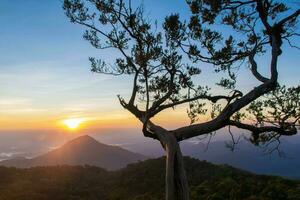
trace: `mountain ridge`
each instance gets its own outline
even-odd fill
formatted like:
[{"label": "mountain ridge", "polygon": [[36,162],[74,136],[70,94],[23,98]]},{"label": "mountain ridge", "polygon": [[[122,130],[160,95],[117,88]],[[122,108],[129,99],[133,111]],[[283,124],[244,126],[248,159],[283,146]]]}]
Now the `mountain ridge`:
[{"label": "mountain ridge", "polygon": [[116,170],[125,167],[127,164],[137,162],[141,160],[145,160],[147,157],[141,154],[135,153],[132,152],[117,146],[109,145],[104,144],[99,142],[90,136],[84,135],[85,136],[80,136],[66,143],[60,147],[39,156],[30,159],[22,158],[13,159],[1,161],[0,164],[2,166],[25,168],[37,166],[44,166],[67,165],[88,165],[100,167],[110,170]]}]

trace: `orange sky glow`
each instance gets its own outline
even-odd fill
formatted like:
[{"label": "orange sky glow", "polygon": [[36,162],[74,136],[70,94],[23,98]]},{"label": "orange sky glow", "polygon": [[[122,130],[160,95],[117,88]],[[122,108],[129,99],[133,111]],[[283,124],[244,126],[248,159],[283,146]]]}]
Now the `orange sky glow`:
[{"label": "orange sky glow", "polygon": [[[89,57],[96,57],[109,63],[114,61],[115,51],[100,51],[94,48],[87,42],[82,39],[83,29],[70,23],[61,7],[61,1],[21,1],[17,4],[7,1],[2,3],[4,12],[0,20],[3,27],[1,31],[0,43],[3,51],[0,55],[0,131],[13,130],[53,130],[74,133],[90,129],[136,128],[141,127],[141,123],[131,114],[122,108],[116,96],[119,95],[128,100],[131,92],[133,77],[127,76],[114,77],[90,72],[90,66]],[[291,86],[299,85],[300,68],[297,66],[299,54],[298,50],[285,45],[281,56],[278,62],[280,84]],[[174,3],[158,1],[162,5],[158,7],[151,1],[145,1],[145,6],[150,13],[151,20],[163,20],[167,14],[180,12],[184,16],[190,16],[188,8],[184,0]],[[189,124],[185,105],[174,110],[167,110],[155,117],[154,122],[169,129],[175,128]],[[211,67],[200,63],[202,72],[194,82],[203,86],[217,87],[214,83],[220,78]],[[238,72],[237,83],[242,91],[248,91],[258,84],[247,67],[242,67]],[[69,119],[84,119],[75,129],[70,129],[63,121]],[[269,54],[268,52],[265,56],[257,58],[261,66],[269,66]],[[259,67],[264,76],[269,74],[268,68]],[[199,122],[209,120],[209,111],[206,116],[201,116]],[[223,88],[218,88],[216,93],[224,92]],[[300,39],[296,39],[295,44],[299,43]]]},{"label": "orange sky glow", "polygon": [[[0,126],[2,130],[21,130],[28,129],[26,130],[35,129],[54,129],[67,132],[72,130],[64,121],[72,119],[77,119],[81,120],[77,128],[73,129],[77,131],[86,129],[109,128],[133,128],[142,125],[133,115],[121,108],[119,111],[103,113],[99,114],[91,113],[79,114],[75,115],[69,114],[64,114],[60,115],[53,113],[34,113],[18,114],[14,113],[11,115],[0,116]],[[189,124],[189,120],[183,107],[173,111],[165,112],[157,116],[154,121],[159,124],[171,128],[176,128],[176,127]],[[206,116],[201,119],[205,121]]]}]

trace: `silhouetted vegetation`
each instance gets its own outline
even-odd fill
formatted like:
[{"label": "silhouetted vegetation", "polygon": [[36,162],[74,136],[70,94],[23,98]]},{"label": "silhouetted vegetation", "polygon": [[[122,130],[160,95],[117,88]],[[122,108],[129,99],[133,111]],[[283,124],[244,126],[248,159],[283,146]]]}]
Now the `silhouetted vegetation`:
[{"label": "silhouetted vegetation", "polygon": [[[184,169],[181,150],[179,145],[180,141],[202,135],[209,135],[222,128],[228,128],[233,140],[228,146],[233,149],[236,143],[230,128],[234,127],[245,130],[250,133],[249,140],[258,145],[279,144],[268,152],[279,151],[280,137],[296,135],[300,120],[300,93],[299,86],[287,88],[282,85],[278,78],[280,74],[278,60],[282,53],[285,44],[295,47],[291,42],[295,37],[300,36],[298,32],[300,9],[293,3],[285,1],[259,0],[231,1],[209,0],[186,0],[190,13],[183,12],[167,15],[162,23],[156,21],[145,12],[144,6],[130,0],[64,0],[63,9],[70,22],[81,26],[86,29],[83,36],[94,48],[101,50],[102,57],[89,57],[92,72],[117,76],[131,77],[132,86],[131,91],[125,98],[118,94],[119,103],[143,124],[142,131],[145,137],[152,138],[160,142],[167,156],[166,183],[167,187],[166,194],[166,200],[189,200],[188,183]],[[153,122],[153,118],[163,112],[167,112],[180,106],[186,107],[191,124],[173,130],[169,130]],[[247,69],[249,76],[258,81],[248,89],[243,88],[243,81],[239,75],[239,69]],[[208,66],[212,66],[212,74],[218,73],[218,76],[205,77],[201,72]],[[114,56],[103,56],[108,49],[113,52]],[[263,56],[270,63],[266,65],[258,58]],[[202,121],[200,116],[210,115],[210,119]],[[211,84],[208,79],[214,80],[215,84]],[[189,19],[182,18],[187,14]],[[269,70],[265,75],[264,70]]]},{"label": "silhouetted vegetation", "polygon": [[[164,199],[164,178],[165,162],[163,157],[158,159],[153,159],[130,165],[126,168],[119,171],[111,172],[97,167],[87,166],[68,166],[46,167],[38,167],[27,169],[23,169],[0,167],[0,200],[13,200],[17,199],[28,200],[100,200],[151,200]],[[287,180],[277,177],[256,175],[227,166],[223,165],[214,165],[207,162],[185,157],[185,164],[190,185],[190,189],[191,199],[196,200],[200,199],[209,200],[275,200],[295,200],[300,199],[300,181]]]}]

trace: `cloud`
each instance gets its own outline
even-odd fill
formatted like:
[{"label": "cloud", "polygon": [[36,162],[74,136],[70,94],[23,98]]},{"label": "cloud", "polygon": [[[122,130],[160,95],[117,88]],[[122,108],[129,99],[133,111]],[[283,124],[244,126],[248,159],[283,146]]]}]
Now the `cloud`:
[{"label": "cloud", "polygon": [[0,109],[3,106],[24,106],[28,105],[30,101],[29,99],[21,98],[3,98],[5,99],[0,99]]},{"label": "cloud", "polygon": [[1,112],[9,114],[19,114],[34,113],[42,113],[48,111],[48,109],[34,108],[16,108],[10,109],[12,108],[8,108],[6,109],[1,109]]},{"label": "cloud", "polygon": [[21,113],[19,114],[26,113],[31,113],[44,112],[48,111],[48,109],[42,108],[35,108],[32,101],[30,99],[22,98],[3,98],[5,99],[0,99],[0,113],[9,114],[16,114]]},{"label": "cloud", "polygon": [[8,159],[10,159],[17,156],[17,155],[21,155],[25,153],[23,152],[1,152],[0,155],[0,161]]}]

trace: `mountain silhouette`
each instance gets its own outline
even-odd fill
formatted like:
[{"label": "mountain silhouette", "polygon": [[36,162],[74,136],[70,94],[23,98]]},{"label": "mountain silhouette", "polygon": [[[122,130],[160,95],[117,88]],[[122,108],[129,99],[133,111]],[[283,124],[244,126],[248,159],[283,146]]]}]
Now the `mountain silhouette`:
[{"label": "mountain silhouette", "polygon": [[36,157],[31,159],[22,158],[18,158],[7,160],[0,162],[0,165],[5,166],[23,168],[38,166],[44,166],[67,165],[87,165],[101,167],[110,170],[116,170],[125,167],[127,164],[136,162],[141,160],[145,160],[146,156],[128,151],[117,146],[103,144],[99,142],[93,138],[87,135],[73,139],[62,146],[45,154]]}]

